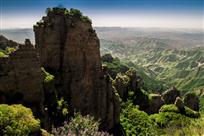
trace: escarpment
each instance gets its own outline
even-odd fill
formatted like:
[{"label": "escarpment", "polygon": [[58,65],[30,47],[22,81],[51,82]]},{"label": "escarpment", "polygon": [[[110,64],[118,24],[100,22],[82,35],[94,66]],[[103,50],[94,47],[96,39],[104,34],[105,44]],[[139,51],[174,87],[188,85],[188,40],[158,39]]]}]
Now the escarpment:
[{"label": "escarpment", "polygon": [[106,71],[102,69],[102,65],[100,55],[99,46],[99,40],[96,34],[91,25],[91,21],[86,17],[83,16],[80,11],[72,9],[70,11],[63,9],[54,8],[48,11],[47,16],[43,17],[41,21],[37,23],[34,27],[35,36],[36,44],[36,48],[39,54],[41,66],[45,68],[48,72],[55,76],[55,85],[59,96],[64,98],[68,102],[71,107],[71,110],[75,110],[79,111],[83,114],[89,114],[93,115],[98,119],[100,119],[102,128],[107,130],[112,128],[119,123],[119,103],[118,99],[115,95],[109,78],[106,73]]}]

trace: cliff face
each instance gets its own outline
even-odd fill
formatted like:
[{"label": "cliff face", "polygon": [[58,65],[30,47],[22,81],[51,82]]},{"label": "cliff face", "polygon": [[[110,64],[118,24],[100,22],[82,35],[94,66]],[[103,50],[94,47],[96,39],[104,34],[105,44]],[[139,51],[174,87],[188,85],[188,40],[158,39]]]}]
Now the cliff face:
[{"label": "cliff face", "polygon": [[91,22],[83,17],[77,10],[72,10],[69,12],[65,9],[56,9],[54,8],[48,12],[47,16],[43,17],[42,21],[38,23],[34,27],[35,36],[36,44],[36,48],[39,53],[41,66],[42,66],[49,72],[54,75],[56,81],[55,85],[58,91],[59,95],[64,97],[69,103],[72,109],[75,109],[83,114],[90,114],[101,120],[103,129],[109,129],[119,122],[119,104],[118,100],[113,91],[113,89],[105,70],[102,69],[99,47],[99,40],[96,34],[91,25]]},{"label": "cliff face", "polygon": [[8,47],[16,47],[18,44],[15,42],[11,40],[9,40],[5,37],[2,35],[0,35],[0,49],[1,49],[5,50],[7,46]]},{"label": "cliff face", "polygon": [[0,60],[0,103],[5,103],[9,104],[20,103],[31,108],[36,116],[41,117],[42,117],[43,113],[43,97],[44,99],[43,88],[42,83],[44,79],[44,77],[41,70],[39,60],[37,56],[37,52],[31,44],[29,40],[26,40],[25,45],[19,45],[16,50],[8,56],[6,57],[1,57]]}]

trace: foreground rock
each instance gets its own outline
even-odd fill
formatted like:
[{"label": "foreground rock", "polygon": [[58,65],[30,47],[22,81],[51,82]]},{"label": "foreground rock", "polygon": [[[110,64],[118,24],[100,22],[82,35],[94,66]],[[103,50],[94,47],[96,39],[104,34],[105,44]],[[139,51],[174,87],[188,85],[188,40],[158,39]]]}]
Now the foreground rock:
[{"label": "foreground rock", "polygon": [[160,108],[164,105],[164,101],[161,96],[162,95],[156,94],[150,94],[151,99],[150,104],[148,111],[149,115],[150,114],[158,113]]},{"label": "foreground rock", "polygon": [[172,87],[172,88],[163,93],[162,96],[164,100],[165,104],[174,104],[175,101],[177,97],[180,97],[180,91],[178,90],[174,87]]},{"label": "foreground rock", "polygon": [[179,97],[177,97],[174,104],[175,104],[175,105],[180,111],[185,110],[184,108],[185,106],[181,98]]},{"label": "foreground rock", "polygon": [[55,86],[56,86],[60,96],[62,96],[67,100],[70,105],[72,110],[75,109],[83,114],[89,114],[94,115],[97,119],[101,119],[102,124],[101,127],[106,130],[112,128],[119,123],[119,103],[118,99],[115,95],[110,81],[108,76],[106,75],[106,71],[102,69],[99,47],[99,40],[96,34],[91,25],[90,20],[85,17],[81,15],[80,11],[71,9],[69,12],[65,9],[54,8],[51,10],[49,10],[47,16],[43,17],[42,21],[38,23],[34,28],[36,43],[36,47],[39,53],[41,66],[42,66],[50,73],[55,76]]},{"label": "foreground rock", "polygon": [[0,103],[14,104],[19,103],[31,108],[33,111],[35,116],[39,117],[43,117],[43,103],[44,99],[43,88],[42,83],[44,79],[40,66],[39,59],[37,56],[37,52],[31,44],[29,40],[25,40],[25,45],[19,45],[17,49],[7,57],[1,57],[0,60]]},{"label": "foreground rock", "polygon": [[196,111],[199,111],[199,98],[196,94],[192,93],[187,93],[184,97],[184,104],[188,107]]}]

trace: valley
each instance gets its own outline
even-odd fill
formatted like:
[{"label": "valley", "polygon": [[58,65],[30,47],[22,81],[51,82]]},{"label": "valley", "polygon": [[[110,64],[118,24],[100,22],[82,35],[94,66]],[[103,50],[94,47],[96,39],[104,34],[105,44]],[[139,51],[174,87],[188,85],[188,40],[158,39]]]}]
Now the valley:
[{"label": "valley", "polygon": [[[151,32],[151,29],[147,32],[143,30],[142,32],[135,30],[131,30],[123,28],[112,29],[105,28],[107,29],[97,28],[101,42],[101,53],[104,54],[109,53],[116,57],[120,58],[121,61],[126,62],[130,62],[134,64],[133,68],[134,67],[140,71],[153,80],[155,80],[163,84],[165,89],[166,88],[173,86],[177,87],[185,92],[202,88],[204,85],[204,51],[203,34],[198,32],[197,33],[181,32],[164,32],[162,31],[159,35],[157,31]],[[188,38],[188,35],[191,35],[191,38]],[[145,34],[139,34],[143,32]],[[148,34],[150,30],[150,34]]]}]

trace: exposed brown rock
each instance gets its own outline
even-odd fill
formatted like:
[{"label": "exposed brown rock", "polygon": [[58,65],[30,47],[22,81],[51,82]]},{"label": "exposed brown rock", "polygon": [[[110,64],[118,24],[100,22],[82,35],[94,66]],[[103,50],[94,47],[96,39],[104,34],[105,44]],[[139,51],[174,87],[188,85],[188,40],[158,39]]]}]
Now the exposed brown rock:
[{"label": "exposed brown rock", "polygon": [[126,100],[128,95],[129,87],[130,80],[128,76],[120,74],[117,74],[117,75],[114,81],[113,82],[114,87],[115,87],[118,92],[120,97],[124,100]]},{"label": "exposed brown rock", "polygon": [[174,87],[172,87],[172,88],[166,91],[162,94],[162,96],[164,100],[165,104],[174,104],[175,101],[177,97],[180,97],[180,91],[178,90]]},{"label": "exposed brown rock", "polygon": [[151,114],[158,113],[160,108],[164,105],[164,101],[161,96],[162,95],[156,94],[150,94],[151,99],[149,108],[148,113]]},{"label": "exposed brown rock", "polygon": [[179,97],[177,97],[174,104],[175,104],[176,107],[180,110],[186,110],[184,108],[185,106],[181,98]]},{"label": "exposed brown rock", "polygon": [[12,53],[7,57],[0,58],[0,103],[8,103],[6,104],[20,103],[28,107],[32,108],[33,111],[36,116],[39,117],[43,114],[43,98],[44,98],[42,82],[43,82],[44,77],[40,68],[40,65],[36,50],[34,48],[31,44],[29,40],[25,40],[25,45],[19,45],[16,51]]},{"label": "exposed brown rock", "polygon": [[184,97],[184,104],[188,107],[196,111],[199,111],[199,99],[197,95],[193,93],[187,93]]},{"label": "exposed brown rock", "polygon": [[112,85],[105,71],[102,70],[102,66],[101,61],[99,47],[99,40],[96,34],[91,25],[90,21],[82,19],[83,17],[78,14],[76,15],[66,14],[66,9],[60,9],[54,8],[53,10],[49,11],[47,16],[43,18],[42,22],[38,23],[34,28],[35,35],[36,41],[36,47],[39,53],[41,65],[49,72],[55,76],[55,84],[60,95],[64,97],[68,101],[72,107],[72,109],[75,109],[83,114],[89,114],[94,115],[97,119],[101,119],[102,124],[102,128],[107,129],[113,128],[115,124],[119,123],[119,102],[113,91]]},{"label": "exposed brown rock", "polygon": [[0,35],[0,49],[1,49],[5,50],[7,46],[8,47],[16,47],[19,45],[17,43],[11,40],[9,40],[5,37],[2,35]]}]

